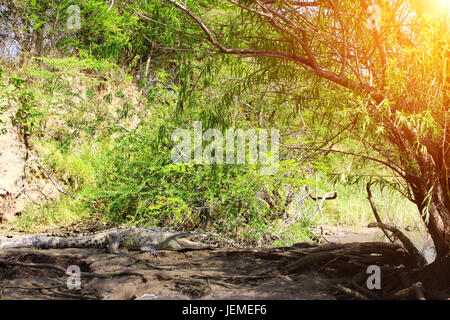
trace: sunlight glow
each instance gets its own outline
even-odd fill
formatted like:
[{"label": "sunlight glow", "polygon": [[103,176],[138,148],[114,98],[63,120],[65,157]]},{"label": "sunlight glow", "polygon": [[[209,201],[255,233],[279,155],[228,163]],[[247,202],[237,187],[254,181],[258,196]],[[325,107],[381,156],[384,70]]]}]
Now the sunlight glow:
[{"label": "sunlight glow", "polygon": [[436,0],[438,1],[440,6],[445,9],[450,9],[450,0]]},{"label": "sunlight glow", "polygon": [[419,0],[418,3],[421,3],[422,7],[424,11],[436,14],[437,13],[441,15],[443,14],[446,15],[449,13],[450,9],[450,0]]}]

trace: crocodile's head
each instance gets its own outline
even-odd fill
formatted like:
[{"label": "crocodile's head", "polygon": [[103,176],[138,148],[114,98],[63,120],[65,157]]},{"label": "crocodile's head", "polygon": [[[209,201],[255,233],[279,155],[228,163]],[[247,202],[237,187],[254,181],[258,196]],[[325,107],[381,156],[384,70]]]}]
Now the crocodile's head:
[{"label": "crocodile's head", "polygon": [[203,243],[198,241],[193,241],[194,238],[197,239],[200,237],[204,237],[208,236],[207,234],[193,233],[184,233],[171,238],[162,245],[160,249],[171,250],[196,249],[205,249],[214,248],[214,246],[210,244]]},{"label": "crocodile's head", "polygon": [[180,246],[181,248],[179,249],[202,249],[213,248],[213,246],[212,245],[196,241],[192,241],[191,239],[187,238],[180,238],[176,239],[176,241]]}]

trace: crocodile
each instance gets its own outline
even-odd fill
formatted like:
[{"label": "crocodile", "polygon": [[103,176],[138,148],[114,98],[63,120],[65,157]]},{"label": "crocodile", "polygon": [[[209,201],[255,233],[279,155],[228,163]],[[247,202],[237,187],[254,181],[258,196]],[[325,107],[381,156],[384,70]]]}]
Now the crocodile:
[{"label": "crocodile", "polygon": [[36,235],[17,238],[0,238],[0,249],[19,248],[36,248],[43,249],[66,248],[102,248],[113,254],[127,254],[127,250],[131,250],[148,252],[156,256],[158,255],[157,250],[173,250],[196,249],[211,249],[215,246],[190,240],[195,237],[205,237],[209,235],[203,233],[193,232],[184,232],[166,231],[149,227],[126,227],[118,227],[105,230],[90,234],[82,234],[77,236],[63,237],[59,237],[47,235]]}]

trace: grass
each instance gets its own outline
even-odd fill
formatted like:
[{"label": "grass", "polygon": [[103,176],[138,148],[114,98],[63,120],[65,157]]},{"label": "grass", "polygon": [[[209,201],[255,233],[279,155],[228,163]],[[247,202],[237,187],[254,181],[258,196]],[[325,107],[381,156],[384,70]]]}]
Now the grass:
[{"label": "grass", "polygon": [[[376,221],[367,197],[365,186],[361,185],[351,186],[340,186],[338,189],[338,197],[334,200],[328,200],[324,205],[324,224],[329,225],[354,226],[366,226],[368,223]],[[416,206],[408,200],[401,196],[398,192],[390,190],[384,190],[382,192],[374,187],[372,191],[374,201],[381,218],[384,222],[402,227],[413,227],[422,223]]]},{"label": "grass", "polygon": [[31,232],[40,232],[60,226],[66,226],[80,221],[91,216],[91,213],[83,201],[65,197],[53,202],[38,206],[33,203],[30,203],[19,217],[12,222],[12,226],[15,230]]}]

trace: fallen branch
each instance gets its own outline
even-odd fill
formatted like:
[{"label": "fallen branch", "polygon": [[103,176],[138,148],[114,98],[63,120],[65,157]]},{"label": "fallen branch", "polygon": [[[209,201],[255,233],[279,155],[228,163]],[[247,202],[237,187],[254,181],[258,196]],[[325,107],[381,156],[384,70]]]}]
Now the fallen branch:
[{"label": "fallen branch", "polygon": [[335,287],[340,291],[347,294],[352,296],[359,300],[369,300],[368,298],[360,293],[349,288],[343,286],[339,284],[338,283]]}]

